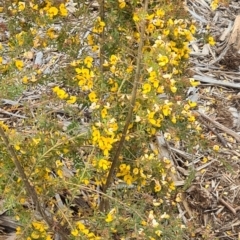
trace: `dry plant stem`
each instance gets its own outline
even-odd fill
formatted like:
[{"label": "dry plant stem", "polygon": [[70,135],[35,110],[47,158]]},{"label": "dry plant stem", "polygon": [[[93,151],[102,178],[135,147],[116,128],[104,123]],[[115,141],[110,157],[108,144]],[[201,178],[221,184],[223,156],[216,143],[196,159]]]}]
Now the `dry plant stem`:
[{"label": "dry plant stem", "polygon": [[[19,161],[18,157],[12,145],[10,144],[7,136],[1,126],[0,129],[0,135],[5,145],[8,152],[12,159],[12,160],[18,171],[22,180],[28,195],[32,198],[33,202],[36,207],[36,209],[40,214],[41,216],[51,229],[54,225],[52,219],[49,218],[42,207],[37,194],[34,188],[30,184],[22,166]],[[63,240],[68,239],[67,235],[61,231],[61,233],[59,230],[59,235],[60,233],[61,237]]]},{"label": "dry plant stem", "polygon": [[[117,166],[118,166],[119,162],[119,157],[123,147],[127,133],[132,117],[133,109],[135,104],[137,91],[140,80],[142,57],[143,56],[142,52],[144,41],[145,25],[146,21],[144,19],[141,23],[140,28],[141,33],[140,34],[140,41],[138,49],[137,57],[136,70],[131,97],[130,104],[124,127],[121,138],[117,147],[115,154],[113,158],[112,164],[109,172],[108,175],[106,183],[103,187],[103,193],[106,193],[107,189],[108,189],[112,182],[114,171]],[[100,209],[101,211],[105,211],[107,210],[105,205],[106,201],[103,197],[100,204]],[[148,6],[148,0],[146,0],[144,4],[144,8],[145,12],[147,12]]]},{"label": "dry plant stem", "polygon": [[221,198],[219,198],[218,201],[227,208],[235,215],[236,215],[236,210],[228,203],[223,199]]},{"label": "dry plant stem", "polygon": [[224,138],[220,135],[218,134],[216,130],[215,130],[204,121],[203,117],[199,116],[199,118],[204,125],[215,134],[224,147],[228,147],[228,145]]},{"label": "dry plant stem", "polygon": [[239,135],[235,132],[221,124],[215,121],[203,113],[199,111],[195,111],[196,115],[199,116],[199,115],[205,119],[212,123],[219,129],[225,132],[235,138],[237,142],[240,142],[240,135]]}]

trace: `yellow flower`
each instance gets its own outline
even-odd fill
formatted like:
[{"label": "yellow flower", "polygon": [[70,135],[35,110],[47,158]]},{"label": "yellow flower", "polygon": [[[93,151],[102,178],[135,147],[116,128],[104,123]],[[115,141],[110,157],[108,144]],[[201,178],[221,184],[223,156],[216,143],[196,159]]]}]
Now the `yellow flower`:
[{"label": "yellow flower", "polygon": [[29,3],[31,8],[34,10],[38,10],[38,4],[34,4],[31,2]]},{"label": "yellow flower", "polygon": [[100,132],[97,128],[93,127],[92,130],[92,137],[93,143],[97,142],[100,138],[101,137]]},{"label": "yellow flower", "polygon": [[214,145],[213,148],[214,151],[218,152],[220,148],[219,145]]},{"label": "yellow flower", "polygon": [[195,81],[193,78],[189,78],[189,79],[191,86],[195,87],[199,85],[201,83],[199,81]]},{"label": "yellow flower", "polygon": [[203,163],[207,163],[208,162],[208,158],[207,157],[203,157],[202,162]]},{"label": "yellow flower", "polygon": [[55,33],[57,32],[52,28],[49,28],[46,33],[47,33],[48,37],[51,39],[55,39],[59,36]]},{"label": "yellow flower", "polygon": [[162,231],[160,230],[156,230],[155,233],[159,238],[162,233]]},{"label": "yellow flower", "polygon": [[116,214],[116,210],[114,207],[113,210],[112,208],[108,214],[107,213],[107,218],[105,220],[106,222],[110,222],[113,221],[114,217],[115,212]]},{"label": "yellow flower", "polygon": [[97,19],[97,22],[95,26],[92,30],[92,32],[96,33],[100,33],[103,32],[104,28],[106,24],[102,21],[101,22],[101,18],[99,16]]},{"label": "yellow flower", "polygon": [[217,6],[218,8],[219,0],[213,0],[211,3],[211,7],[213,11],[216,10]]},{"label": "yellow flower", "polygon": [[133,181],[133,179],[131,175],[125,175],[124,177],[124,181],[129,185],[131,185]]},{"label": "yellow flower", "polygon": [[63,178],[63,171],[60,169],[57,170],[57,175],[61,178]]},{"label": "yellow flower", "polygon": [[171,191],[176,189],[174,182],[172,182],[169,186],[169,187],[170,193]]},{"label": "yellow flower", "polygon": [[108,214],[105,220],[107,223],[114,221],[113,220],[113,215],[112,214]]},{"label": "yellow flower", "polygon": [[195,27],[192,23],[190,27],[189,28],[189,29],[192,34],[195,34],[196,30],[196,25]]},{"label": "yellow flower", "polygon": [[139,16],[138,16],[136,12],[135,14],[134,12],[133,17],[134,22],[139,22],[140,20]]},{"label": "yellow flower", "polygon": [[78,236],[79,232],[77,229],[73,229],[71,232],[72,235],[74,236]]},{"label": "yellow flower", "polygon": [[21,227],[17,227],[16,230],[16,235],[20,235],[22,232],[22,231]]},{"label": "yellow flower", "polygon": [[168,36],[170,32],[170,30],[168,29],[163,29],[163,35]]},{"label": "yellow flower", "polygon": [[162,9],[157,9],[156,14],[157,16],[161,18],[162,17],[165,15],[165,11]]},{"label": "yellow flower", "polygon": [[109,152],[112,148],[113,147],[112,144],[118,140],[111,138],[113,137],[107,137],[101,136],[98,142],[99,149],[100,148],[103,152],[104,156],[108,156],[109,154]]},{"label": "yellow flower", "polygon": [[172,19],[169,19],[167,22],[168,27],[169,26],[172,26],[174,23]]},{"label": "yellow flower", "polygon": [[25,8],[25,2],[18,2],[18,9],[19,11],[23,11]]},{"label": "yellow flower", "polygon": [[94,45],[94,42],[93,37],[90,33],[87,37],[88,45],[90,45],[90,46]]},{"label": "yellow flower", "polygon": [[57,15],[58,13],[58,9],[55,7],[50,7],[47,11],[48,15],[52,18],[52,17]]},{"label": "yellow flower", "polygon": [[147,28],[146,30],[148,33],[152,33],[154,31],[155,27],[154,25],[150,23]]},{"label": "yellow flower", "polygon": [[176,197],[175,201],[178,202],[178,203],[182,201],[182,194],[180,193],[178,193]]},{"label": "yellow flower", "polygon": [[57,94],[60,99],[64,99],[68,98],[69,95],[67,95],[69,94],[64,91],[66,90],[60,89],[57,91]]},{"label": "yellow flower", "polygon": [[172,116],[171,121],[171,122],[175,124],[177,121],[175,116]]},{"label": "yellow flower", "polygon": [[98,45],[94,45],[93,47],[92,45],[92,51],[96,53],[97,52],[99,52],[99,46]]},{"label": "yellow flower", "polygon": [[52,88],[52,90],[55,94],[56,93],[60,90],[59,86],[55,86],[56,87]]},{"label": "yellow flower", "polygon": [[123,172],[127,170],[128,173],[130,169],[130,166],[125,164],[121,164],[119,167],[119,169],[122,173]]},{"label": "yellow flower", "polygon": [[18,152],[20,150],[20,146],[17,144],[15,144],[14,147]]},{"label": "yellow flower", "polygon": [[147,20],[152,20],[153,19],[155,15],[153,14],[149,14],[151,15],[147,14],[147,16],[144,18]]},{"label": "yellow flower", "polygon": [[45,239],[46,240],[52,240],[52,236],[51,235],[47,235]]},{"label": "yellow flower", "polygon": [[164,21],[160,19],[154,19],[153,22],[154,25],[158,27],[163,28],[164,24]]},{"label": "yellow flower", "polygon": [[168,104],[164,104],[162,110],[164,116],[169,116],[171,114],[171,110],[172,110]]},{"label": "yellow flower", "polygon": [[25,75],[22,79],[22,83],[27,84],[28,82],[28,77],[26,76]]},{"label": "yellow flower", "polygon": [[174,93],[177,91],[177,87],[175,86],[170,86],[171,92]]},{"label": "yellow flower", "polygon": [[21,71],[24,65],[22,61],[20,60],[15,60],[15,65],[18,69],[19,70]]},{"label": "yellow flower", "polygon": [[169,60],[167,56],[159,55],[158,58],[158,64],[161,66],[165,66],[169,61]]},{"label": "yellow flower", "polygon": [[197,106],[197,103],[190,100],[188,100],[188,103],[191,108],[193,108]]},{"label": "yellow flower", "polygon": [[42,138],[32,138],[32,140],[36,146],[37,145],[40,143],[41,139]]},{"label": "yellow flower", "polygon": [[90,92],[88,96],[90,101],[93,102],[97,102],[98,101],[96,93],[93,91],[91,93]]},{"label": "yellow flower", "polygon": [[162,94],[160,93],[164,93],[164,86],[159,86],[157,89],[157,93]]},{"label": "yellow flower", "polygon": [[145,83],[142,88],[142,90],[143,88],[142,93],[145,94],[151,91],[151,85],[149,83]]},{"label": "yellow flower", "polygon": [[212,46],[214,46],[216,43],[213,37],[210,36],[208,39],[208,43]]},{"label": "yellow flower", "polygon": [[34,239],[39,239],[40,237],[39,233],[35,231],[31,233],[31,238]]},{"label": "yellow flower", "polygon": [[195,122],[195,120],[196,120],[194,115],[190,114],[189,113],[188,120],[190,122]]},{"label": "yellow flower", "polygon": [[70,96],[69,100],[67,100],[67,103],[72,104],[74,104],[76,102],[77,98],[76,96]]},{"label": "yellow flower", "polygon": [[102,21],[100,19],[99,24],[101,27],[105,27],[106,24]]},{"label": "yellow flower", "polygon": [[184,110],[187,111],[190,109],[190,105],[186,104],[184,106]]},{"label": "yellow flower", "polygon": [[84,224],[82,222],[78,221],[76,224],[77,228],[81,231],[85,230],[86,228]]},{"label": "yellow flower", "polygon": [[111,55],[110,60],[110,64],[115,65],[116,65],[117,61],[118,61],[118,57],[115,55]]},{"label": "yellow flower", "polygon": [[108,161],[104,159],[100,159],[100,160],[98,164],[99,168],[103,168],[101,169],[106,170],[110,167],[111,163]]},{"label": "yellow flower", "polygon": [[159,192],[161,189],[161,185],[158,183],[157,182],[154,188],[154,191],[157,192]]},{"label": "yellow flower", "polygon": [[170,217],[170,215],[166,214],[166,212],[163,212],[165,213],[161,215],[160,217],[163,219],[169,219]]},{"label": "yellow flower", "polygon": [[133,174],[136,175],[139,173],[139,169],[138,168],[134,168],[133,170]]},{"label": "yellow flower", "polygon": [[33,227],[37,230],[41,232],[44,232],[47,228],[43,222],[39,222],[35,221],[33,222],[32,223]]},{"label": "yellow flower", "polygon": [[60,160],[56,160],[55,165],[56,163],[57,168],[58,168],[64,165]]},{"label": "yellow flower", "polygon": [[117,92],[118,88],[118,84],[119,83],[115,82],[114,83],[110,90],[112,92]]},{"label": "yellow flower", "polygon": [[61,3],[59,7],[61,17],[62,16],[67,16],[68,14],[68,10],[67,10],[65,5],[62,3]]},{"label": "yellow flower", "polygon": [[107,109],[105,108],[104,107],[101,111],[101,117],[104,118],[107,116]]},{"label": "yellow flower", "polygon": [[126,5],[126,4],[125,0],[118,0],[119,4],[119,8],[123,9]]},{"label": "yellow flower", "polygon": [[161,199],[158,201],[155,199],[153,199],[153,206],[160,206],[163,202]]},{"label": "yellow flower", "polygon": [[89,68],[93,67],[92,66],[93,58],[89,56],[87,56],[84,60],[84,64]]}]

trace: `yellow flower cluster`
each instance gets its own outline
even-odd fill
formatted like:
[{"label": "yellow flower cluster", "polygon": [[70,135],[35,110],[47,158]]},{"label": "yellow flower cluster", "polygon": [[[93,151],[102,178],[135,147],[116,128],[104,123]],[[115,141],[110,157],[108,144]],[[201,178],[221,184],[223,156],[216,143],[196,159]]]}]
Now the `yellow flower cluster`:
[{"label": "yellow flower cluster", "polygon": [[59,98],[63,100],[67,100],[67,103],[72,104],[76,102],[77,98],[76,96],[69,96],[69,94],[63,89],[62,89],[58,86],[54,87],[52,90],[58,97]]},{"label": "yellow flower cluster", "polygon": [[[65,17],[68,15],[68,11],[65,4],[64,3],[60,3],[60,4],[58,7],[54,6],[53,5],[52,1],[46,0],[45,2],[46,4],[42,8],[39,4],[35,4],[33,1],[29,2],[29,5],[31,9],[37,11],[39,10],[39,12],[41,15],[45,15],[45,14],[51,19],[59,14],[61,16]],[[11,4],[13,5],[9,7],[9,9],[13,15],[14,13],[14,15],[25,10],[25,11],[27,10],[25,1],[19,1],[16,5],[16,3]]]},{"label": "yellow flower cluster", "polygon": [[[38,221],[33,221],[32,224],[33,229],[29,236],[25,239],[28,240],[39,239],[51,240],[53,239],[52,235],[48,233],[48,228],[44,222]],[[22,228],[18,226],[16,235],[21,235],[22,233]]]},{"label": "yellow flower cluster", "polygon": [[105,23],[100,19],[102,18],[98,17],[95,25],[93,29],[92,28],[93,33],[95,33],[99,34],[103,32],[104,31]]},{"label": "yellow flower cluster", "polygon": [[[94,72],[91,70],[90,69],[92,66],[93,62],[93,58],[89,56],[87,56],[84,60],[84,65],[81,65],[81,68],[80,66],[75,68],[75,70],[77,74],[75,77],[75,78],[78,82],[78,84],[82,91],[88,91],[92,89],[93,88],[93,84]],[[73,65],[77,64],[75,62],[71,64]]]},{"label": "yellow flower cluster", "polygon": [[92,232],[80,221],[79,221],[75,223],[76,227],[71,231],[71,235],[75,237],[80,236],[78,237],[83,236],[81,237],[85,236],[88,240],[98,240],[102,239],[101,237],[97,236]]},{"label": "yellow flower cluster", "polygon": [[[114,128],[115,123],[108,123],[109,129],[105,132],[109,134],[105,136],[101,135],[101,133],[99,129],[95,126],[92,127],[92,143],[97,146],[98,146],[101,151],[102,151],[104,156],[108,157],[110,152],[112,148],[114,143],[119,140],[114,138],[115,134],[114,131],[118,130],[116,125],[114,130]],[[113,127],[111,127],[112,125]]]},{"label": "yellow flower cluster", "polygon": [[[68,15],[68,12],[66,8],[65,4],[61,3],[59,7],[60,8],[58,8],[54,6],[51,5],[53,4],[49,1],[48,0],[46,6],[42,9],[40,10],[40,14],[45,14],[45,12],[50,19],[51,19],[59,14],[61,15],[59,16],[64,16],[64,17]],[[35,5],[32,7],[36,8],[37,6]]]}]

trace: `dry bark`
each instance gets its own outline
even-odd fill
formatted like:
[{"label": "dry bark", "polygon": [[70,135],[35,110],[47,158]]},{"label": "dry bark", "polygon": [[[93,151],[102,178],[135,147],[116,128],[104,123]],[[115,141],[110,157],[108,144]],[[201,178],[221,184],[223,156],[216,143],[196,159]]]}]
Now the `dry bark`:
[{"label": "dry bark", "polygon": [[240,65],[240,15],[238,15],[235,20],[233,27],[232,32],[229,38],[226,48],[227,49],[226,53],[221,61],[221,62],[229,68],[238,70]]}]

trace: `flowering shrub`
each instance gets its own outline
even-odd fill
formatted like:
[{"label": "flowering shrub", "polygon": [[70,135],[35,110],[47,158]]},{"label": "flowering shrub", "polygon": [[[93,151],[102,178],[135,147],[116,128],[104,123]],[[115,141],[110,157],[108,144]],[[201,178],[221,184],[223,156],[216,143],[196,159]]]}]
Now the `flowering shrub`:
[{"label": "flowering shrub", "polygon": [[[160,159],[158,149],[153,147],[155,136],[162,130],[169,141],[178,142],[186,136],[194,143],[197,139],[201,130],[192,111],[196,106],[195,102],[185,100],[185,90],[189,85],[196,86],[197,82],[184,76],[184,71],[187,66],[190,52],[188,45],[196,31],[194,23],[184,17],[179,19],[173,14],[179,11],[178,6],[182,1],[173,1],[167,4],[163,1],[156,3],[152,1],[106,1],[104,8],[100,4],[100,14],[91,25],[87,35],[80,40],[78,31],[67,31],[75,26],[70,20],[74,17],[86,17],[90,8],[80,8],[81,4],[70,1],[55,2],[46,0],[41,3],[33,1],[10,1],[2,8],[9,16],[9,25],[10,35],[8,45],[12,56],[1,65],[0,71],[5,77],[21,79],[21,84],[26,87],[39,83],[54,83],[51,94],[43,95],[43,101],[36,113],[36,117],[29,116],[21,125],[31,127],[31,131],[24,133],[1,122],[2,137],[6,136],[13,149],[9,148],[8,142],[1,143],[1,157],[5,160],[1,164],[1,195],[8,200],[8,207],[14,207],[17,218],[26,227],[17,229],[17,233],[24,239],[52,239],[58,234],[64,239],[108,239],[128,237],[132,239],[170,239],[173,235],[180,239],[183,227],[170,211],[171,207],[176,205],[176,200],[171,193],[175,192],[175,186],[171,175],[176,172],[169,159]],[[51,47],[65,55],[66,61],[59,71],[50,74],[38,65],[31,71],[24,66],[31,60],[32,49],[42,50]],[[64,112],[70,116],[72,121],[64,131],[55,117],[45,109],[46,105],[50,100],[55,104],[62,104]],[[83,193],[89,206],[89,213],[75,207],[74,200]],[[34,209],[30,206],[27,212],[24,206],[31,203],[32,194],[36,197],[33,203],[39,205],[40,219],[34,213]],[[89,116],[83,130],[79,118],[84,117],[84,112],[78,107],[83,105],[89,110]],[[25,175],[16,172],[12,173],[14,166],[11,160],[17,154],[15,161],[20,163]],[[24,191],[28,182],[32,187],[31,191]],[[64,25],[60,28],[53,27],[60,21]],[[53,66],[56,60],[53,56],[49,64]],[[58,194],[66,200],[58,200]],[[59,202],[65,201],[63,207]],[[28,181],[23,181],[24,175]]]}]

